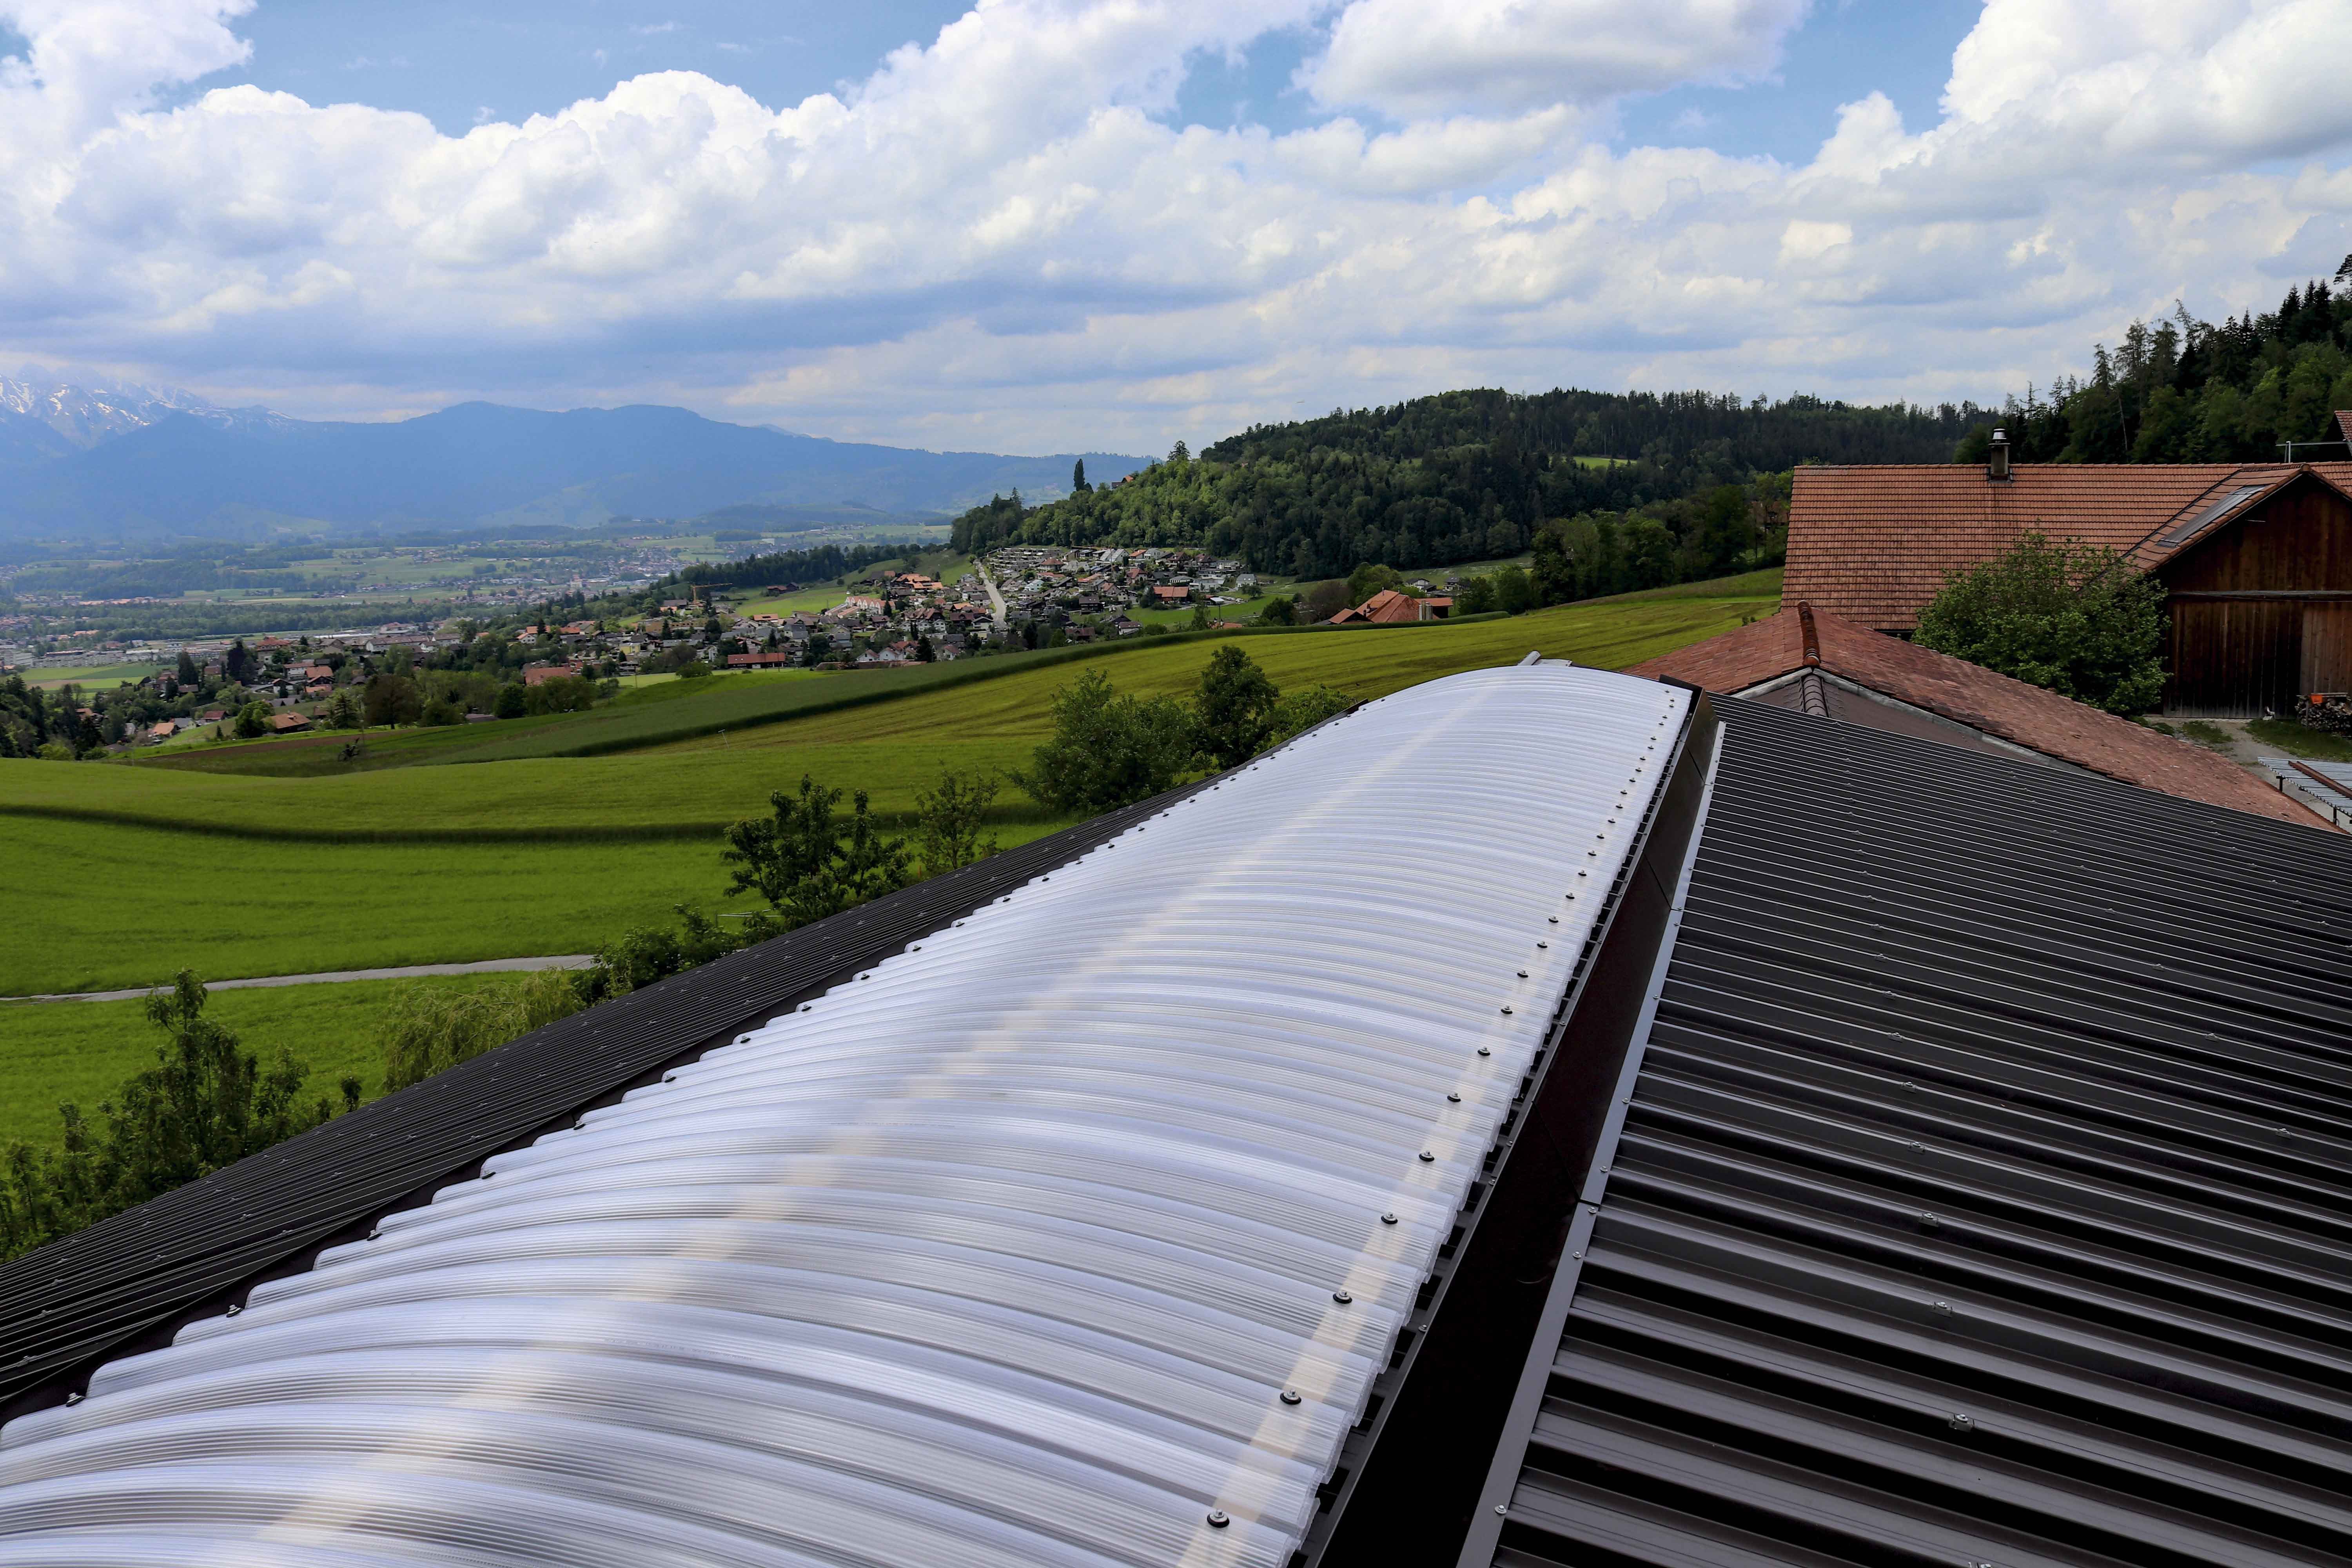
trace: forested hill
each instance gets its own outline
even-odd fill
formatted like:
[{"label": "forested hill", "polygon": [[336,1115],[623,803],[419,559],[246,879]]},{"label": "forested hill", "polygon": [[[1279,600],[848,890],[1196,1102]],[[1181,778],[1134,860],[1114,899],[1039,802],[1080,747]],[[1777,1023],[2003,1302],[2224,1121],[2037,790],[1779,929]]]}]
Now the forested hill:
[{"label": "forested hill", "polygon": [[[2352,408],[2352,256],[2347,256],[2334,279],[2290,288],[2276,310],[2206,322],[2179,308],[2171,320],[2133,323],[2115,350],[2095,345],[2090,377],[2059,379],[2046,398],[2032,393],[2011,401],[2000,416],[2017,461],[2115,462],[2280,461],[2284,443],[2341,443],[2333,412]],[[1980,461],[1986,429],[1973,433],[1960,457]],[[2317,459],[2341,458],[2341,444],[2308,454]]]},{"label": "forested hill", "polygon": [[1033,509],[1007,497],[967,512],[955,522],[955,547],[981,551],[1008,542],[1195,546],[1242,558],[1256,570],[1317,578],[1341,575],[1366,561],[1420,566],[1507,556],[1528,548],[1540,523],[1591,513],[1622,513],[1751,481],[1804,462],[1943,462],[1986,411],[1973,405],[1862,407],[1801,396],[1778,402],[1699,393],[1624,395],[1559,390],[1534,395],[1471,389],[1285,425],[1255,426],[1190,457],[1182,450],[1127,480]]}]

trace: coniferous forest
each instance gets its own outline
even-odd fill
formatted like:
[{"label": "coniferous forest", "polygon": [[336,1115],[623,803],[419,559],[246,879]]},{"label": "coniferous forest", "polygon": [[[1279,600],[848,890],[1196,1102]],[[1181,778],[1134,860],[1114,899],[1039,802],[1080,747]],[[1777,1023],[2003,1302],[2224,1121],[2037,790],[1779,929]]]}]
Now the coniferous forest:
[{"label": "coniferous forest", "polygon": [[[2332,413],[2352,407],[2352,256],[2348,256],[2333,279],[2290,289],[2276,310],[2206,323],[2179,307],[2169,320],[2132,323],[2117,347],[2095,346],[2091,375],[2061,379],[2045,396],[2034,392],[2011,400],[2000,415],[2014,460],[2027,462],[2264,462],[2283,459],[2284,444],[2340,442]],[[1973,431],[1957,454],[1958,461],[1980,461],[1990,426]],[[2347,452],[2341,446],[2307,454],[2313,458],[2341,460]]]},{"label": "coniferous forest", "polygon": [[2332,411],[2352,407],[2352,257],[2335,278],[2290,289],[2277,310],[2205,323],[2179,310],[2171,320],[2131,325],[2118,347],[2095,346],[2088,377],[2065,377],[1993,409],[1972,405],[1862,406],[1800,395],[1778,402],[1710,394],[1460,391],[1287,424],[1255,426],[1192,455],[1182,447],[1119,485],[1088,489],[1040,507],[1002,496],[956,520],[955,547],[980,552],[1008,543],[1188,546],[1239,557],[1256,571],[1309,578],[1337,577],[1367,562],[1428,568],[1538,551],[1539,575],[1554,543],[1570,565],[1553,570],[1549,594],[1575,596],[1654,586],[1775,562],[1784,537],[1790,469],[1805,463],[1980,462],[1994,423],[2004,425],[2017,461],[2032,462],[2276,461],[2284,443],[2336,440]]},{"label": "coniferous forest", "polygon": [[[1973,405],[1864,407],[1801,396],[1778,402],[1706,394],[1511,393],[1473,389],[1245,431],[1192,455],[1180,444],[1168,458],[1115,486],[1094,488],[1040,507],[1002,497],[956,520],[955,547],[978,552],[1013,542],[1190,546],[1242,558],[1256,570],[1307,578],[1341,575],[1365,561],[1424,567],[1509,556],[1528,550],[1546,523],[1581,518],[1615,531],[1645,518],[1622,553],[1626,567],[1596,577],[1594,592],[1643,586],[1727,568],[1770,548],[1769,534],[1785,518],[1786,472],[1798,462],[1939,462],[1988,411]],[[1736,523],[1722,491],[1744,495]]]}]

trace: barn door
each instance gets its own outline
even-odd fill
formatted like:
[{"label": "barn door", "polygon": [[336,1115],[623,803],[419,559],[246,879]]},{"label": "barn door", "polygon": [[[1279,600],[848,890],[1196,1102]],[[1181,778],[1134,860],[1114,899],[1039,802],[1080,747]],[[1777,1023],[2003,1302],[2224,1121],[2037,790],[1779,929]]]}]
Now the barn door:
[{"label": "barn door", "polygon": [[2352,693],[2352,602],[2306,603],[2302,611],[2300,690],[2306,693]]},{"label": "barn door", "polygon": [[2172,605],[2171,679],[2167,711],[2192,717],[2260,717],[2266,711],[2287,712],[2305,684],[2303,637],[2305,605],[2291,600],[2175,600]]}]

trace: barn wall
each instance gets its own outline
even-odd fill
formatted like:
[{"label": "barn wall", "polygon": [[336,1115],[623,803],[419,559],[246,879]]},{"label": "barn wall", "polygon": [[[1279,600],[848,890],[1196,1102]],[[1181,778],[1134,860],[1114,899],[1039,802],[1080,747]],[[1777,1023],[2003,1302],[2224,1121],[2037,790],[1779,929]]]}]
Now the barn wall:
[{"label": "barn wall", "polygon": [[2167,711],[2185,716],[2250,717],[2286,710],[2300,692],[2352,690],[2352,503],[2331,487],[2306,477],[2262,504],[2257,512],[2158,570],[2173,597]]}]

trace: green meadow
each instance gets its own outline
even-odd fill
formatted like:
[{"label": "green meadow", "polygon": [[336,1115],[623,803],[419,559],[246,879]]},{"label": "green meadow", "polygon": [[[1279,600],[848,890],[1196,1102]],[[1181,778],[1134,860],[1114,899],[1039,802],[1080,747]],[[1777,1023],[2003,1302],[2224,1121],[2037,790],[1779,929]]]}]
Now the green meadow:
[{"label": "green meadow", "polygon": [[[145,1018],[141,1001],[0,1005],[0,1060],[7,1063],[7,1091],[0,1096],[0,1148],[13,1140],[53,1143],[58,1135],[58,1106],[71,1101],[95,1121],[99,1106],[129,1076],[155,1064],[159,1035]],[[404,984],[462,991],[515,979],[510,974],[337,984],[215,992],[205,1014],[235,1029],[246,1047],[268,1063],[283,1046],[310,1069],[302,1092],[340,1101],[339,1080],[348,1073],[361,1079],[366,1099],[381,1094],[384,1084],[377,1018],[391,993]]]},{"label": "green meadow", "polygon": [[[1186,693],[1223,636],[1235,636],[1281,687],[1325,683],[1365,700],[1446,673],[1515,662],[1531,650],[1606,668],[1627,666],[1769,614],[1778,596],[1777,573],[1491,619],[1386,628],[1186,636],[886,671],[661,682],[585,714],[368,737],[363,766],[338,763],[341,742],[268,742],[106,765],[0,759],[0,996],[153,985],[185,965],[206,980],[588,952],[631,925],[664,920],[679,901],[725,910],[719,830],[809,774],[835,788],[868,791],[877,811],[903,821],[918,791],[948,771],[997,773],[1024,766],[1048,729],[1053,693],[1091,668],[1135,693]],[[52,1137],[58,1099],[94,1101],[152,1052],[135,1004],[0,1005],[0,1136]],[[321,1089],[350,1070],[377,1087],[372,1030],[383,987],[359,983],[219,994],[214,1005],[266,1054],[282,1038],[312,1061]],[[1006,847],[1057,828],[1009,783],[998,799],[996,834]]]}]

